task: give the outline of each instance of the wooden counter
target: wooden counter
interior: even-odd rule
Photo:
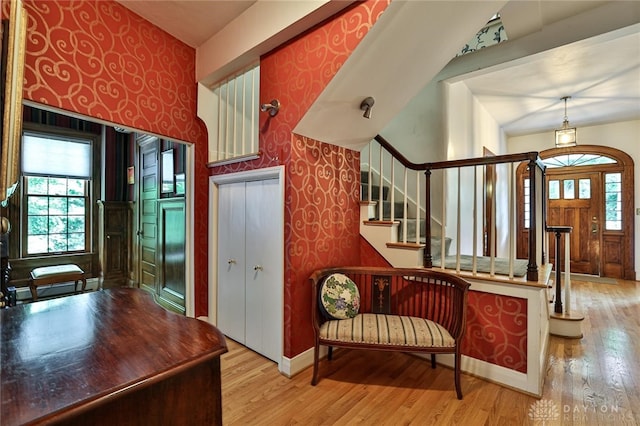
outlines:
[[[150,295],[139,289],[118,288],[27,304],[0,310],[0,331],[1,399],[0,422],[3,426],[31,424],[100,425],[172,425],[187,424],[208,425],[221,424],[220,355],[228,351],[224,337],[216,328],[205,322],[171,313],[155,304]]]

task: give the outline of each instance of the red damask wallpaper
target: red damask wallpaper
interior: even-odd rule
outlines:
[[[527,299],[470,291],[468,295],[467,328],[462,347],[462,353],[471,357],[521,372],[527,373]]]
[[[194,120],[196,104],[195,63],[195,50],[167,34],[114,1],[46,1],[24,0],[28,17],[24,97],[32,101],[143,130],[190,142],[197,142],[201,136],[201,130]]]
[[[24,83],[24,98],[38,103],[179,140],[195,143],[195,257],[194,262],[196,315],[207,315],[207,289],[208,181],[206,132],[196,113],[195,50],[175,39],[114,1],[23,0],[28,16]],[[3,1],[3,14],[8,16],[8,2]]]

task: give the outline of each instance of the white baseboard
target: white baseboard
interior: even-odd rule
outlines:
[[[540,392],[533,386],[530,379],[527,374],[493,364],[463,355],[461,361],[461,371],[468,374],[514,389],[520,390],[526,393],[536,395]],[[283,357],[282,367],[280,372],[287,377],[292,377],[296,374],[313,365],[313,347],[292,358]],[[451,354],[439,354],[436,357],[438,363],[448,367],[453,368],[454,362],[454,356]],[[321,346],[320,359],[326,357],[328,350],[326,346]],[[430,359],[430,354],[422,355],[426,361]],[[339,349],[334,347],[334,352]]]
[[[312,347],[293,358],[283,357],[280,366],[280,373],[290,378],[309,367],[313,365],[314,355],[314,348]],[[320,346],[320,357],[321,359],[327,356],[328,348],[324,346]]]

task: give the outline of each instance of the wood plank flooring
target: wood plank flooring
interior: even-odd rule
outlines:
[[[616,285],[573,280],[572,293],[575,299],[574,309],[584,314],[583,339],[567,339],[551,337],[546,378],[543,395],[540,399],[464,374],[462,380],[464,400],[456,400],[453,382],[453,371],[443,366],[431,370],[429,361],[405,354],[349,350],[335,351],[333,361],[321,361],[321,380],[316,387],[310,386],[311,374],[310,368],[289,379],[279,374],[274,363],[228,339],[229,353],[222,356],[223,421],[225,425],[347,425],[354,424],[373,425],[640,425],[640,282],[619,280]]]

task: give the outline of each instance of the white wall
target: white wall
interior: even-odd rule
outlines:
[[[483,147],[486,147],[496,154],[504,154],[506,149],[506,141],[502,131],[494,119],[473,95],[463,81],[445,85],[447,111],[446,116],[445,137],[447,149],[447,160],[483,157]],[[460,212],[460,236],[460,248],[462,254],[472,254],[473,249],[474,173],[473,168],[463,168],[460,174],[460,207],[456,208],[458,204],[458,192],[451,190],[447,195],[447,217],[447,236],[453,238],[452,253],[456,252],[455,237],[458,233],[458,212]],[[496,234],[497,256],[508,257],[508,211],[507,207],[509,190],[508,167],[497,166],[496,211]],[[477,254],[482,254],[483,194],[483,168],[477,167],[475,195],[476,215],[476,240]],[[447,176],[449,188],[456,188],[458,179],[457,171],[450,171]]]
[[[577,139],[579,145],[600,145],[615,148],[625,152],[632,157],[634,164],[634,213],[640,208],[640,120],[622,122],[577,128]],[[535,151],[542,151],[547,149],[554,148],[554,131],[545,132],[521,136],[508,137],[507,144],[508,153]],[[636,280],[640,281],[640,215],[634,214],[635,227],[634,250],[634,265],[636,276]]]

